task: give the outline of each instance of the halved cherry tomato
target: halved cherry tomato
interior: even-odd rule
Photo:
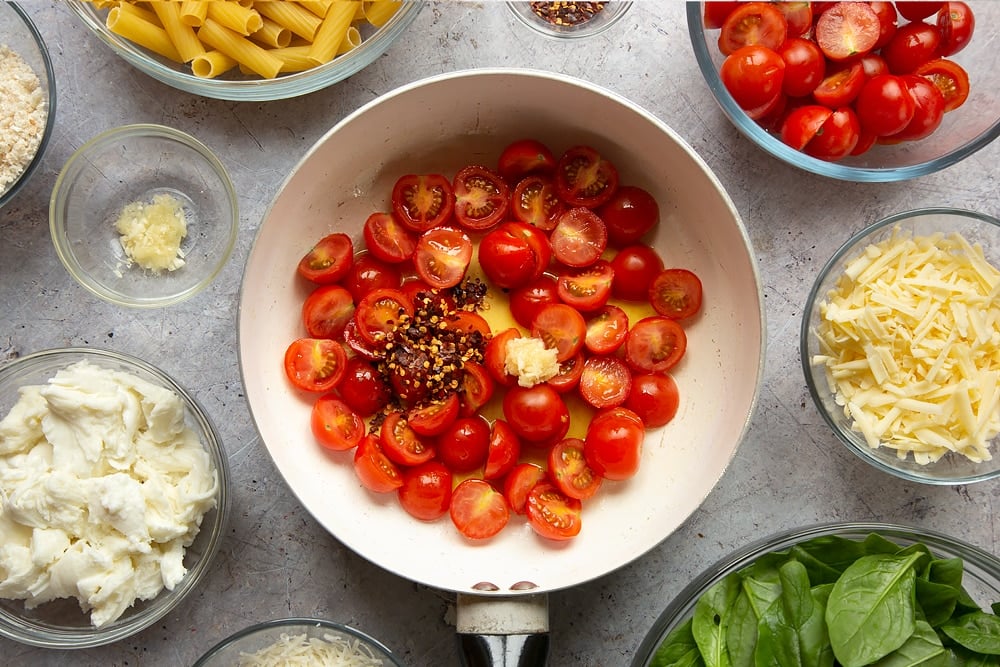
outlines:
[[[579,534],[582,526],[582,508],[581,501],[567,496],[554,485],[548,482],[542,482],[535,485],[529,493],[525,503],[525,509],[529,524],[536,533],[543,537],[554,540],[567,540]]]
[[[549,238],[554,257],[567,266],[576,267],[588,266],[596,261],[607,247],[607,230],[604,221],[589,208],[576,207],[562,213],[554,229],[551,230]]]
[[[456,393],[451,393],[441,399],[428,402],[410,409],[406,415],[407,422],[414,432],[422,436],[436,436],[446,431],[457,418],[459,413],[459,399]]]
[[[392,209],[401,224],[413,231],[422,232],[449,222],[451,218],[455,202],[454,192],[451,184],[446,177],[440,174],[408,174],[399,178],[394,185],[391,197]]]
[[[915,22],[900,26],[891,41],[881,50],[881,54],[887,63],[891,72],[895,74],[913,73],[919,66],[939,56],[942,43],[941,33],[937,26],[919,22]]]
[[[492,538],[505,527],[509,520],[509,510],[504,496],[487,482],[481,479],[470,478],[463,481],[453,491],[449,511],[452,521],[461,534],[467,538],[476,540]]]
[[[438,437],[436,449],[438,459],[454,472],[469,472],[483,466],[488,455],[491,429],[490,424],[480,415],[470,417],[459,417]]]
[[[348,290],[338,285],[322,285],[313,291],[303,302],[302,313],[303,324],[310,337],[317,338],[325,338],[338,339],[342,337],[344,328],[351,319],[355,310],[353,298]]]
[[[298,273],[306,279],[319,284],[330,284],[338,282],[346,275],[353,261],[353,242],[348,234],[340,233],[333,233],[323,238],[313,246],[311,250],[303,256],[297,267]]]
[[[451,470],[440,461],[432,460],[406,470],[402,474],[402,483],[397,492],[401,506],[412,516],[423,521],[434,521],[448,512],[451,502],[453,478]]]
[[[578,352],[577,354],[559,364],[559,372],[554,376],[546,381],[546,384],[551,387],[559,393],[566,393],[578,387],[580,377],[582,373],[585,357],[582,352]]]
[[[530,443],[537,443],[556,440],[564,437],[569,427],[570,418],[568,409],[560,394],[543,382],[531,387],[514,386],[508,389],[503,400],[503,411],[505,419],[520,438]]]
[[[785,66],[782,88],[786,95],[797,97],[806,96],[813,92],[823,79],[825,74],[826,61],[820,49],[813,41],[800,37],[789,37],[777,52],[784,62]]]
[[[585,313],[593,312],[603,307],[610,298],[614,275],[614,271],[610,262],[599,259],[589,266],[565,271],[558,279],[558,295],[563,302]]]
[[[378,438],[371,433],[362,438],[356,449],[353,462],[356,475],[363,486],[369,490],[378,493],[387,493],[401,487],[403,482],[401,473],[394,463],[388,459],[381,449]]]
[[[488,229],[504,220],[509,206],[509,189],[504,179],[488,168],[476,165],[470,165],[459,170],[454,179],[453,187],[455,196],[455,219],[464,228],[478,231]]]
[[[937,25],[942,37],[939,55],[944,57],[953,55],[963,49],[971,38],[974,31],[975,23],[974,15],[969,5],[964,2],[945,2],[937,15]]]
[[[330,339],[301,338],[292,342],[286,350],[284,357],[284,368],[287,378],[296,388],[311,392],[327,392],[336,387],[344,376],[347,358],[346,352],[340,342]]]
[[[867,79],[863,64],[859,61],[854,61],[826,75],[811,93],[816,102],[831,109],[836,109],[852,103],[859,93]]]
[[[863,131],[880,136],[887,136],[902,131],[914,117],[915,105],[902,78],[896,75],[889,74],[873,77],[867,81],[855,102],[855,108]]]
[[[757,44],[751,44],[739,48],[727,56],[720,69],[720,76],[727,90],[739,106],[745,110],[760,108],[782,92],[785,70],[785,62],[776,50]]]
[[[888,66],[884,59],[879,55],[875,53],[869,53],[858,60],[862,67],[866,80],[876,76],[890,73]]]
[[[578,438],[568,438],[559,442],[550,449],[547,461],[550,477],[560,491],[571,498],[582,500],[593,497],[602,485],[602,478],[590,468],[586,461],[584,454],[584,441]]]
[[[722,27],[718,41],[720,51],[727,56],[743,46],[759,44],[775,51],[787,38],[788,24],[784,14],[772,4],[767,2],[747,2],[739,5],[726,19]]]
[[[562,362],[577,354],[584,345],[586,333],[586,322],[580,312],[571,306],[560,303],[547,305],[539,311],[532,322],[531,329],[532,336],[541,339],[546,347],[557,351],[557,361]]]
[[[343,334],[343,340],[350,350],[354,352],[365,360],[372,361],[378,357],[376,346],[363,339],[357,332],[357,322],[352,318],[346,325]]]
[[[969,77],[964,68],[954,61],[942,58],[929,61],[918,67],[915,73],[928,79],[939,89],[945,100],[945,112],[952,111],[961,106],[968,97],[970,90]]]
[[[469,416],[476,414],[482,406],[489,402],[495,392],[495,384],[490,375],[489,371],[481,364],[471,361],[466,361],[463,365],[463,374],[459,392],[460,406],[460,415]]]
[[[626,415],[627,408],[617,408],[613,411],[600,413],[594,417],[588,427],[584,443],[584,452],[587,462],[596,473],[607,479],[614,480],[624,480],[633,476],[639,470],[645,429],[637,415]]]
[[[649,287],[654,279],[664,268],[663,261],[658,252],[650,246],[643,244],[634,244],[623,247],[610,262],[614,273],[614,278],[612,286],[612,295],[616,298],[631,301],[648,301]]]
[[[706,0],[703,4],[703,13],[704,27],[708,29],[718,29],[722,27],[726,19],[740,4],[739,0]]]
[[[369,292],[358,304],[354,313],[354,318],[357,328],[357,332],[363,340],[372,345],[381,344],[385,335],[393,331],[398,325],[404,316],[413,316],[414,310],[413,305],[400,290],[391,288],[381,288]]]
[[[818,46],[829,59],[839,61],[862,55],[872,50],[879,38],[881,30],[880,18],[867,2],[839,2],[819,15],[815,28],[815,36]]]
[[[812,4],[808,1],[801,1],[783,0],[783,1],[775,3],[786,19],[787,27],[787,36],[786,40],[807,34],[813,28],[813,13]]]
[[[524,327],[529,328],[538,312],[547,305],[559,302],[557,281],[550,276],[544,274],[541,278],[525,286],[511,291],[509,299],[509,308],[516,322]]]
[[[484,273],[494,284],[502,289],[516,289],[540,278],[551,260],[552,252],[548,239],[540,229],[521,221],[510,221],[501,224],[489,232],[481,239],[478,250],[479,263]]]
[[[669,374],[635,374],[632,379],[632,384],[624,406],[637,414],[647,428],[655,428],[669,423],[676,415],[679,405],[679,393],[676,383]]]
[[[345,403],[353,410],[363,417],[371,416],[387,405],[391,397],[391,391],[389,387],[369,361],[364,356],[353,356],[348,359],[344,376],[338,386],[338,392]]]
[[[483,477],[488,480],[504,478],[511,472],[518,463],[521,450],[520,440],[516,433],[504,419],[495,419],[491,428],[486,462],[484,466]]]
[[[381,448],[387,457],[396,464],[407,466],[415,466],[430,460],[436,455],[435,449],[410,427],[403,413],[397,409],[387,414],[379,430],[379,440]]]
[[[356,257],[352,266],[343,280],[342,285],[350,291],[355,303],[359,302],[371,291],[381,288],[398,288],[401,284],[401,276],[399,268],[376,258],[368,252],[361,252]]]
[[[592,146],[572,146],[559,158],[555,173],[555,186],[558,194],[569,206],[595,208],[610,200],[618,186],[619,180],[618,172],[613,163],[603,157]]]
[[[659,224],[659,208],[655,197],[649,192],[641,187],[630,185],[624,185],[617,188],[609,200],[595,211],[605,224],[609,245],[620,248],[636,243]]]
[[[579,391],[581,396],[587,403],[596,408],[605,408],[621,405],[626,399],[631,388],[632,374],[624,361],[614,356],[593,356],[586,359],[580,380]]]
[[[586,319],[585,347],[589,352],[600,355],[611,354],[617,351],[624,342],[628,332],[629,319],[627,314],[620,307],[613,305],[607,305]]]
[[[360,416],[353,410],[336,394],[324,394],[314,403],[311,413],[311,429],[318,442],[324,447],[331,450],[342,451],[350,449],[358,445],[361,439],[365,434],[365,425]]]
[[[849,106],[843,106],[834,110],[814,137],[804,148],[804,152],[818,159],[831,161],[838,160],[851,154],[860,139],[861,130],[859,121],[853,108]]]
[[[897,0],[895,4],[899,14],[910,21],[919,21],[932,15],[940,10],[944,2],[934,2],[927,0]]]
[[[458,229],[447,227],[436,227],[423,233],[418,240],[414,255],[414,263],[418,276],[425,282],[435,288],[440,289],[456,286],[463,279],[473,255],[472,241],[466,233]]]
[[[683,329],[675,320],[661,316],[652,316],[643,319],[633,325],[629,332],[624,345],[626,362],[635,370],[653,373],[662,373],[668,371],[678,363],[686,351],[686,335]]]
[[[556,158],[549,148],[540,141],[533,139],[523,139],[512,142],[504,148],[499,157],[498,162],[497,173],[512,186],[530,174],[551,173],[556,165]]]
[[[401,263],[411,258],[415,249],[417,238],[413,231],[404,226],[393,213],[377,212],[372,214],[367,218],[363,228],[363,235],[367,249],[380,260],[391,263]]]
[[[521,337],[521,331],[515,327],[510,327],[492,336],[486,345],[484,353],[484,364],[489,371],[491,376],[495,381],[503,386],[511,386],[517,382],[517,378],[506,371],[507,345],[508,341]]]
[[[533,225],[539,229],[547,231],[554,228],[559,217],[566,210],[566,204],[559,197],[556,191],[554,182],[550,176],[530,175],[517,182],[511,197],[510,207],[513,217],[520,221]]]
[[[898,14],[894,3],[890,1],[873,1],[868,4],[878,16],[880,29],[879,36],[874,45],[872,50],[878,50],[885,46],[892,38],[898,28]]]
[[[832,113],[830,109],[822,105],[814,104],[807,104],[797,107],[788,113],[783,122],[780,133],[781,139],[784,143],[797,150],[803,150],[808,143],[814,138]]]
[[[900,132],[886,138],[894,140],[918,140],[926,137],[933,133],[942,122],[945,109],[945,100],[940,90],[927,78],[917,75],[904,75],[903,79],[914,102],[914,114],[909,124]]]
[[[458,310],[447,316],[444,322],[445,328],[465,334],[477,333],[484,340],[488,339],[491,335],[491,329],[487,320],[477,312],[466,310]]]
[[[522,461],[514,466],[504,479],[503,488],[504,495],[512,511],[518,514],[525,514],[527,498],[533,488],[547,479],[545,470],[537,464]]]
[[[661,315],[675,319],[686,319],[698,313],[701,309],[703,289],[700,279],[692,271],[681,268],[672,268],[663,270],[654,280],[649,291],[650,302],[654,309]]]

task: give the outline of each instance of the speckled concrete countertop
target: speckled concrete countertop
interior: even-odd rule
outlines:
[[[236,312],[242,269],[263,213],[288,171],[311,145],[351,110],[398,86],[429,75],[470,67],[523,66],[559,71],[603,85],[653,112],[685,138],[713,169],[743,215],[760,263],[766,297],[768,348],[764,384],[748,435],[720,484],[682,528],[636,562],[598,580],[550,595],[551,666],[626,665],[663,606],[702,569],[732,550],[778,530],[824,521],[876,519],[934,528],[996,552],[1000,531],[993,520],[1000,493],[996,483],[956,488],[923,486],[888,478],[859,460],[835,440],[809,400],[799,364],[798,329],[807,292],[820,265],[851,232],[887,214],[918,206],[949,205],[1000,215],[997,176],[1000,147],[995,144],[946,171],[902,184],[852,184],[811,176],[771,159],[740,136],[719,111],[699,73],[688,42],[683,3],[640,1],[610,32],[577,44],[557,43],[528,32],[497,2],[430,2],[404,36],[372,66],[331,88],[297,99],[267,103],[237,103],[200,98],[165,87],[119,60],[58,2],[25,2],[52,52],[60,95],[54,136],[39,170],[15,199],[0,211],[0,348],[7,356],[72,344],[105,347],[141,356],[172,374],[201,400],[221,431],[234,474],[232,521],[217,561],[201,589],[172,614],[139,635],[109,646],[69,653],[39,650],[0,639],[0,663],[7,665],[186,666],[223,637],[256,621],[295,615],[327,617],[369,631],[415,667],[457,664],[451,594],[414,584],[382,570],[344,548],[302,509],[275,469],[254,428],[241,388],[236,350]],[[56,257],[47,227],[48,198],[58,172],[73,150],[101,130],[131,122],[158,122],[190,132],[219,154],[236,184],[242,209],[239,241],[232,260],[210,289],[182,305],[151,312],[124,310],[98,300],[73,282]]]

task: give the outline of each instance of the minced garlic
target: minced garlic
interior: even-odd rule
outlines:
[[[820,307],[821,321],[816,330],[821,350],[811,361],[825,367],[828,384],[856,430],[862,434],[870,447],[892,447],[903,460],[911,452],[918,464],[934,462],[949,452],[956,452],[975,462],[992,459],[988,446],[1000,431],[1000,271],[988,262],[981,247],[972,245],[959,234],[908,237],[896,230],[889,239],[868,247],[852,261]]]
[[[120,240],[122,247],[129,259],[145,269],[158,273],[165,270],[173,271],[184,265],[184,254],[180,246],[187,233],[187,222],[182,201],[169,193],[158,193],[153,196],[152,200],[131,202],[123,208],[116,223],[116,229],[121,235]]]
[[[559,364],[556,350],[547,348],[540,339],[531,337],[514,337],[507,341],[505,349],[506,356],[505,365],[506,372],[518,378],[518,384],[523,387],[530,387],[552,378],[559,373]]]

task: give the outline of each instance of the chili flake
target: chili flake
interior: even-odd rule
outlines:
[[[588,21],[604,9],[606,2],[578,2],[556,1],[554,2],[530,2],[531,9],[537,16],[554,25],[561,26],[574,26]]]

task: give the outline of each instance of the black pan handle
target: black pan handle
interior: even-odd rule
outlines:
[[[513,597],[502,597],[458,594],[456,609],[456,626],[463,667],[546,667],[549,643],[548,604],[547,596],[543,594],[531,594]]]

